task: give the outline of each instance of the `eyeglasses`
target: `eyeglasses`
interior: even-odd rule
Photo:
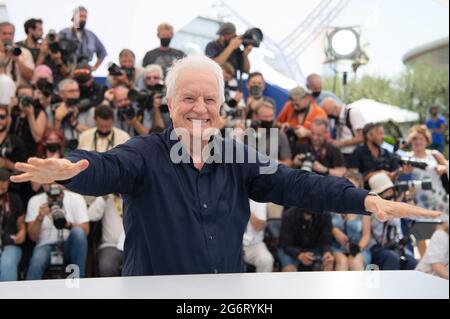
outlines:
[[[150,79],[159,80],[162,78],[158,76],[149,76],[144,78],[147,80],[152,80]]]
[[[0,115],[0,120],[5,120],[7,117],[7,115]]]

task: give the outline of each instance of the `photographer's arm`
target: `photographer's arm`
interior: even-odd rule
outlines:
[[[153,108],[153,119],[152,128],[157,128],[163,130],[165,127],[164,122],[160,109],[160,105],[158,106]]]
[[[362,219],[362,235],[358,244],[360,248],[361,249],[365,249],[369,243],[371,236],[371,217],[369,216],[363,216]]]
[[[27,231],[29,236],[32,241],[36,241],[39,239],[41,231],[42,224],[44,219],[46,215],[50,213],[50,211],[49,207],[47,203],[45,203],[39,207],[39,211],[35,220],[28,223],[27,226]]]
[[[439,277],[449,280],[449,271],[448,266],[445,265],[441,263],[435,263],[431,264],[432,271],[436,273]]]
[[[37,118],[35,118],[34,113],[34,109],[35,108],[31,107],[30,108],[27,112],[27,117],[33,139],[36,143],[40,142],[45,130],[47,126],[47,118],[44,111],[40,112]]]
[[[138,134],[139,135],[145,135],[150,133],[150,128],[145,127],[135,116],[132,120],[127,120],[127,124],[132,126],[136,131]]]
[[[15,166],[14,168],[14,163],[9,160],[8,158],[0,157],[0,167],[8,169],[10,171],[16,171]]]
[[[72,223],[68,222],[66,226],[66,228],[70,230],[71,229],[74,227],[81,228],[84,232],[87,235],[85,236],[89,235],[90,228],[89,227],[89,222],[81,223],[80,224]]]
[[[32,67],[27,66],[20,58],[20,56],[18,57],[13,57],[13,58],[15,61],[21,75],[26,81],[30,81],[32,79],[34,68]]]
[[[362,143],[363,142],[363,138],[362,129],[358,129],[357,131],[356,129],[355,135],[353,138],[346,140],[340,141],[336,141],[332,144],[339,148],[341,148],[349,146],[358,145]]]

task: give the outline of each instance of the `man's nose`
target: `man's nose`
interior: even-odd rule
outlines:
[[[199,97],[194,105],[193,111],[199,114],[203,114],[207,112],[207,109],[205,101],[203,97]]]

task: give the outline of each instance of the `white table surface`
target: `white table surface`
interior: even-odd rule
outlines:
[[[99,278],[79,279],[79,288],[68,288],[66,280],[53,280],[6,282],[0,283],[0,298],[122,298],[163,298],[186,299],[298,299],[321,298],[349,298],[353,299],[378,298],[449,298],[449,284],[446,280],[415,271],[366,271],[362,272],[308,272],[286,273],[262,273],[162,276]]]

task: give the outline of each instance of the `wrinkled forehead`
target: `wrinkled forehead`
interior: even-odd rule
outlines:
[[[198,68],[187,68],[180,71],[175,81],[175,95],[182,94],[188,92],[205,95],[219,95],[219,87],[217,79],[212,71],[207,70]]]

